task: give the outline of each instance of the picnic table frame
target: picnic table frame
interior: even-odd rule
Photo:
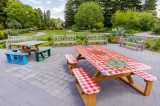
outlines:
[[[22,53],[26,53],[31,54],[31,52],[39,50],[39,47],[38,46],[43,43],[48,42],[46,41],[26,41],[24,42],[16,43],[12,43],[11,46],[19,46]],[[37,49],[32,49],[29,47],[33,46]]]
[[[120,79],[127,84],[139,92],[145,96],[150,95],[150,94],[152,87],[153,81],[147,80],[144,79],[144,81],[146,84],[144,88],[141,87],[137,85],[133,79],[132,80],[132,75],[134,75],[136,74],[131,71],[129,72],[115,74],[111,75],[104,75],[98,68],[96,71],[96,72],[93,77],[93,78],[96,82],[100,81],[113,79],[118,78]],[[81,46],[77,46],[73,47],[79,52],[79,55],[77,57],[78,62],[79,60],[86,59],[94,66],[97,68],[97,65],[96,67],[95,64],[94,65],[92,61],[91,63],[91,60],[89,58],[88,59],[86,55],[82,55],[84,54],[78,49],[80,47],[81,49]],[[105,50],[105,49],[98,46],[96,46],[92,48],[95,48],[93,49],[97,48],[101,48],[102,51],[102,49]],[[146,69],[150,69],[150,67],[146,65],[142,64],[142,65],[146,66]]]

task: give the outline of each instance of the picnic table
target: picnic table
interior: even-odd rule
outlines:
[[[87,47],[79,46],[74,46],[74,48],[79,54],[77,58],[78,61],[82,59],[86,59],[87,60],[97,69],[94,76],[92,76],[93,80],[97,82],[99,81],[108,80],[116,78],[118,78],[120,79],[135,89],[141,93],[146,96],[149,95],[151,90],[153,81],[156,80],[156,77],[145,72],[143,70],[151,69],[151,67],[135,60],[121,54],[107,49],[100,46],[91,46]],[[111,59],[120,59],[120,58],[124,60],[126,65],[124,68],[114,67],[110,67],[105,64]],[[145,89],[137,85],[132,78],[133,75],[137,75],[143,78],[146,83]]]
[[[48,42],[46,41],[36,41],[32,40],[34,41],[28,41],[16,43],[12,43],[11,46],[20,46],[21,50],[20,48],[21,52],[26,53],[32,54],[31,53],[32,51],[36,51],[40,49],[39,48],[38,46],[43,43]],[[35,46],[35,49],[31,49],[31,46]]]

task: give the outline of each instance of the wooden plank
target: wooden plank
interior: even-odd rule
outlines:
[[[85,105],[86,106],[96,106],[96,94],[88,94],[90,95],[83,93],[83,91],[81,87],[77,81],[76,80],[77,84],[76,82],[76,87]]]
[[[93,77],[93,78],[96,82],[106,80],[114,79],[115,78],[119,78],[125,76],[130,76],[131,74],[131,72],[127,73],[119,74],[116,75],[108,76],[103,76]]]

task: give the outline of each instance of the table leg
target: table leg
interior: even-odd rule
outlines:
[[[77,61],[78,60],[86,59],[84,57],[83,58],[81,54],[80,53],[77,57]]]
[[[25,51],[24,47],[26,46],[21,46],[21,49],[20,49],[23,54]]]
[[[151,95],[150,94],[153,82],[151,81],[146,81],[145,79],[146,84],[145,88],[143,88],[139,86],[135,83],[131,77],[132,76],[127,76],[129,77],[121,77],[120,79],[126,83],[139,92],[145,96]]]
[[[101,72],[99,71],[97,71],[93,77],[97,77],[101,75]]]
[[[39,51],[39,49],[38,45],[35,45],[37,51],[38,49]]]

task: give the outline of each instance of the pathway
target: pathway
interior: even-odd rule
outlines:
[[[153,38],[160,38],[160,36],[156,35],[152,35],[153,33],[153,31],[146,31],[148,32],[143,32],[134,34],[134,35],[139,36],[141,36]]]

